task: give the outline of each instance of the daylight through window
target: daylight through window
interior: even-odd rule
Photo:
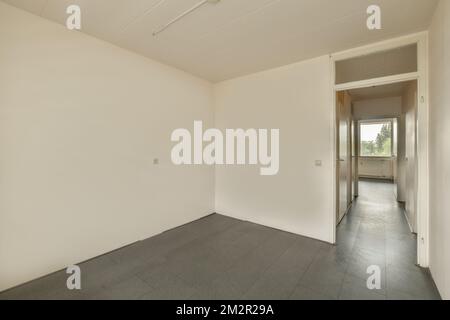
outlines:
[[[393,153],[393,135],[392,120],[387,121],[367,122],[360,123],[360,156],[365,157],[392,157]]]

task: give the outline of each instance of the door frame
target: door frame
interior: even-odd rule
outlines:
[[[332,146],[333,184],[332,182],[333,193],[330,237],[333,243],[336,243],[336,203],[337,192],[336,181],[337,166],[336,161],[336,123],[337,119],[336,108],[336,92],[338,91],[370,87],[376,85],[382,85],[408,81],[417,80],[418,88],[417,114],[418,118],[417,137],[418,185],[417,196],[417,230],[418,234],[417,241],[417,262],[420,267],[429,267],[429,192],[428,133],[429,129],[428,118],[429,110],[428,49],[428,32],[421,32],[365,46],[336,53],[330,55],[331,90],[332,122],[332,135],[331,140]],[[340,84],[335,84],[335,62],[393,49],[413,44],[417,44],[417,50],[418,68],[417,72],[396,75],[358,81]]]
[[[335,144],[336,152],[336,157],[335,161],[336,169],[336,186],[335,184],[336,192],[336,220],[335,218],[336,227],[348,213],[351,208],[353,203],[352,192],[352,164],[353,160],[352,153],[352,145],[351,145],[353,138],[351,132],[352,120],[353,122],[352,113],[352,107],[350,104],[350,118],[347,122],[347,134],[348,138],[347,149],[347,156],[348,160],[347,169],[347,175],[350,180],[347,184],[347,206],[345,212],[341,218],[340,215],[340,194],[339,195],[337,193],[340,193],[340,171],[341,166],[340,157],[340,119],[337,115],[337,111],[339,108],[338,102],[339,101],[335,100],[336,120],[336,146]],[[345,104],[346,97],[344,92],[343,103]],[[336,95],[339,93],[336,91]]]

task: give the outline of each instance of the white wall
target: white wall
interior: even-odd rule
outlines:
[[[375,99],[363,100],[355,101],[353,105],[353,115],[354,119],[360,120],[364,120],[384,118],[394,118],[400,116],[402,112],[402,101],[401,97],[390,97],[388,98]]]
[[[333,145],[332,134],[333,126],[332,119],[331,84],[329,56],[318,58],[228,81],[218,84],[215,88],[215,104],[216,126],[220,128],[280,128],[280,170],[277,176],[260,176],[258,167],[242,166],[217,166],[216,171],[216,212],[331,242],[333,202],[333,170],[332,155]],[[319,167],[315,166],[315,160],[323,160],[323,166]]]
[[[360,177],[378,178],[389,179],[394,179],[394,166],[395,158],[389,158],[359,157],[358,162],[358,173]]]
[[[374,53],[336,62],[336,84],[340,84],[350,82],[363,80],[417,71],[417,46],[416,44],[390,50]]]
[[[450,299],[450,199],[449,195],[450,185],[450,60],[450,0],[441,0],[434,17],[430,30],[430,125],[429,129],[430,139],[430,152],[429,156],[430,178],[430,244],[431,248],[430,257],[430,268],[435,281],[443,298]]]
[[[214,169],[205,167],[175,167],[170,160],[170,134],[175,128],[192,126],[194,120],[204,120],[207,126],[213,122],[212,89],[210,83],[77,32],[71,32],[61,26],[0,3],[0,265],[0,291],[145,238],[212,213],[214,209]],[[153,165],[153,158],[160,158],[160,165]]]
[[[406,200],[406,144],[405,146],[406,139],[405,135],[406,131],[406,117],[403,113],[398,119],[398,131],[397,129],[398,134],[397,153],[396,172],[395,181],[397,185],[396,192],[396,196],[398,201],[405,202]]]
[[[337,105],[336,116],[336,130],[337,138],[336,140],[338,152],[336,159],[340,159],[337,163],[337,168],[338,172],[337,177],[338,181],[336,185],[337,189],[336,194],[340,196],[337,197],[338,215],[337,224],[339,224],[347,212],[353,200],[351,191],[352,173],[352,139],[351,134],[352,112],[352,99],[350,95],[347,91],[342,92],[338,92],[336,96]]]
[[[405,176],[400,179],[405,181],[404,189],[405,201],[406,217],[413,232],[417,232],[417,220],[416,216],[417,208],[417,193],[418,173],[417,150],[417,82],[410,82],[405,88],[402,98],[402,111],[404,115],[405,130],[404,135],[404,140],[399,144],[404,144],[404,157],[398,161],[401,168],[402,166],[401,174]]]

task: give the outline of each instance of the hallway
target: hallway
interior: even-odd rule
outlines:
[[[354,203],[352,208],[338,227],[338,246],[337,250],[342,257],[349,257],[347,270],[343,288],[345,289],[345,283],[361,283],[361,290],[353,289],[349,298],[376,299],[440,299],[438,292],[427,270],[421,269],[415,265],[417,255],[416,236],[411,233],[402,206],[395,200],[394,189],[395,185],[387,181],[369,180],[361,179],[359,185],[359,197]],[[382,273],[382,289],[370,291],[365,288],[362,279],[367,279],[366,268],[371,265],[379,265]]]

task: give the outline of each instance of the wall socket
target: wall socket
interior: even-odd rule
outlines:
[[[322,161],[320,160],[315,160],[315,166],[320,167],[322,166]]]

